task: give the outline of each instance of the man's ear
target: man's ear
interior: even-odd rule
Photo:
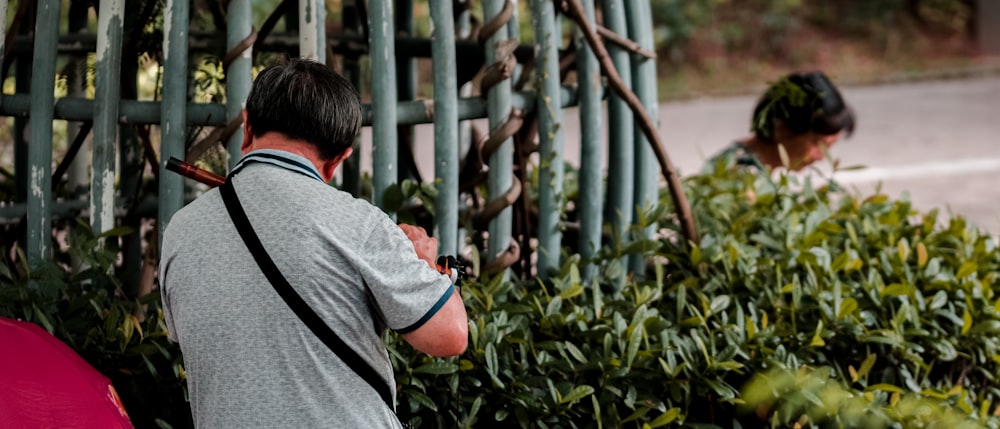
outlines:
[[[245,155],[251,151],[252,137],[252,133],[251,126],[248,121],[248,113],[246,109],[242,109],[243,125],[243,142],[241,146],[241,150],[243,155]]]
[[[350,157],[353,152],[353,148],[349,147],[339,155],[326,161],[322,164],[320,172],[325,181],[329,182],[334,176],[336,170],[346,159]]]

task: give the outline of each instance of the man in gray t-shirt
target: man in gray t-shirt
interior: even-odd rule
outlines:
[[[377,208],[326,185],[341,162],[351,154],[351,146],[360,126],[360,106],[356,92],[347,81],[317,62],[291,59],[287,64],[263,70],[254,82],[244,113],[244,157],[229,177],[249,220],[268,253],[295,291],[318,316],[395,391],[392,369],[381,336],[386,328],[395,330],[416,349],[438,357],[463,353],[468,339],[465,307],[450,280],[432,268],[438,245],[420,228],[396,225]],[[217,190],[210,191],[174,215],[165,231],[160,269],[164,316],[171,338],[181,343],[194,419],[199,428],[289,427],[400,428],[400,423],[375,390],[318,339],[273,289],[240,237]]]

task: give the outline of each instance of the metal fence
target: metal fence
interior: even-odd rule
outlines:
[[[372,97],[364,107],[364,125],[372,127],[372,202],[382,206],[385,194],[411,170],[413,147],[433,144],[434,170],[433,228],[443,254],[459,253],[468,242],[481,244],[482,270],[499,271],[515,266],[520,274],[548,275],[561,265],[561,250],[568,247],[581,254],[585,277],[593,277],[599,267],[589,262],[608,237],[626,237],[638,210],[657,202],[657,164],[643,135],[636,131],[631,111],[621,99],[605,92],[597,60],[578,29],[560,15],[558,1],[534,0],[520,4],[512,0],[343,1],[306,0],[278,2],[258,30],[254,28],[251,0],[220,2],[102,0],[95,12],[88,1],[37,0],[0,1],[0,16],[14,16],[0,41],[4,77],[12,70],[16,92],[0,96],[0,114],[13,117],[13,172],[4,171],[13,191],[0,205],[6,243],[20,242],[31,263],[53,258],[53,221],[83,215],[97,233],[122,225],[138,227],[143,218],[167,220],[190,199],[190,182],[164,169],[168,158],[195,160],[206,146],[225,146],[231,167],[238,159],[242,138],[241,109],[250,87],[259,52],[274,52],[313,58],[332,65]],[[597,32],[607,41],[614,66],[654,118],[656,106],[656,61],[643,53],[653,51],[650,2],[626,0],[582,0],[589,21],[602,23]],[[197,103],[192,100],[192,66],[205,54],[219,58],[224,69],[226,103]],[[55,84],[65,72],[56,69],[89,54],[96,56],[92,99],[82,90],[55,99]],[[82,196],[55,193],[75,158],[90,132],[89,190]],[[162,64],[162,85],[157,100],[138,100],[138,58],[145,54]],[[122,239],[124,277],[137,282],[143,238],[136,233]],[[53,120],[66,120],[77,125],[63,160],[53,160]],[[433,59],[433,100],[416,100],[419,73],[415,58]],[[580,150],[579,190],[572,196],[563,188],[566,150]],[[360,196],[362,172],[357,160],[345,163],[339,187]],[[568,106],[576,106],[581,125],[578,141],[567,141],[562,124]],[[210,15],[224,34],[195,34],[191,29],[192,17]],[[414,142],[413,124],[434,123],[434,142]],[[416,37],[416,10],[429,11],[430,38]],[[519,40],[524,13],[530,14],[533,42],[523,45]],[[468,119],[487,118],[488,133],[468,128]],[[98,21],[96,33],[81,32],[94,12]],[[537,173],[537,194],[529,199],[524,189]],[[635,272],[644,269],[641,256],[626,262]],[[469,81],[476,83],[479,94],[470,94]],[[281,21],[286,32],[270,34]],[[607,120],[601,110],[607,99]],[[159,148],[154,137],[159,124]]]

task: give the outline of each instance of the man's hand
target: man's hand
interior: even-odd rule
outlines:
[[[426,261],[431,268],[436,269],[436,260],[438,248],[438,244],[436,239],[428,236],[425,230],[421,227],[405,224],[400,224],[399,226],[406,236],[412,242],[417,255],[421,259]]]

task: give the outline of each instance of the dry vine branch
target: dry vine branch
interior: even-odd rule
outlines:
[[[636,54],[641,55],[649,59],[654,59],[657,57],[656,53],[642,48],[637,42],[619,35],[613,31],[603,26],[598,25],[596,26],[598,34],[609,41],[618,45],[627,50]]]
[[[660,136],[656,131],[655,126],[636,95],[625,87],[605,47],[586,18],[583,8],[578,0],[564,0],[564,10],[568,11],[568,15],[580,28],[599,62],[602,72],[608,79],[609,85],[614,92],[626,102],[637,118],[637,122],[650,144],[660,166],[662,174],[667,182],[675,207],[683,236],[690,243],[698,244],[699,240],[691,209],[683,190],[679,175],[669,159]]]

